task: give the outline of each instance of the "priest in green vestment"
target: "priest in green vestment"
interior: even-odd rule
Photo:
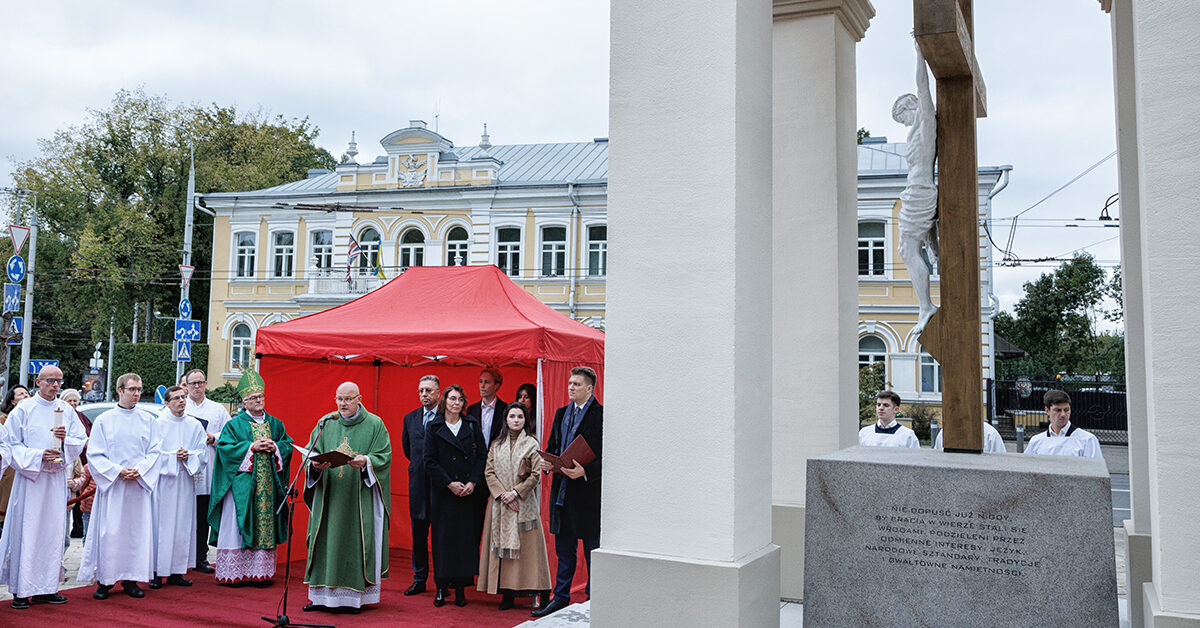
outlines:
[[[219,583],[251,583],[262,587],[271,584],[276,565],[276,546],[285,542],[288,534],[286,514],[277,512],[284,499],[289,479],[288,472],[293,445],[281,421],[265,412],[265,382],[256,372],[247,368],[237,387],[244,409],[224,425],[216,447],[208,521],[211,528],[210,538],[217,546],[215,577]]]
[[[345,382],[336,389],[337,411],[321,418],[311,434],[308,447],[314,456],[336,450],[351,457],[348,463],[334,468],[327,462],[310,461],[306,476],[305,500],[311,510],[308,528],[308,559],[304,580],[309,586],[310,602],[302,610],[348,611],[357,613],[363,604],[377,604],[380,600],[381,580],[388,575],[387,539],[390,516],[390,479],[391,447],[389,434],[382,420],[362,407],[359,388],[354,382]]]

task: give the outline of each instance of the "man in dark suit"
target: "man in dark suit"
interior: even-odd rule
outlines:
[[[482,370],[479,377],[480,401],[470,405],[466,413],[468,418],[475,421],[481,425],[486,447],[490,447],[491,442],[502,433],[505,421],[502,415],[508,403],[498,398],[498,391],[502,384],[503,379],[502,375],[498,369],[489,367]]]
[[[597,457],[591,463],[563,469],[562,475],[554,474],[550,494],[550,532],[555,535],[555,549],[558,565],[553,599],[532,612],[535,618],[550,614],[569,606],[571,584],[573,580],[577,561],[577,546],[582,541],[588,570],[588,587],[586,591],[590,597],[590,553],[599,546],[600,530],[601,477],[603,407],[593,396],[596,380],[596,371],[587,367],[574,367],[567,386],[570,404],[557,410],[546,445],[547,453],[559,454],[579,435],[585,440]],[[540,468],[544,473],[554,467],[544,460]]]
[[[436,418],[440,391],[440,380],[434,375],[425,375],[419,380],[418,390],[421,406],[404,416],[403,422],[402,445],[404,454],[410,461],[408,466],[409,482],[409,508],[412,526],[412,558],[413,582],[403,594],[409,596],[425,592],[429,569],[429,552],[428,548],[430,525],[429,483],[424,464],[424,446],[425,426]]]

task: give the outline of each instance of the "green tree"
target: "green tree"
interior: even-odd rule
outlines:
[[[170,321],[156,319],[153,313],[161,311],[165,319],[174,316],[177,300],[189,162],[187,135],[149,120],[157,118],[190,130],[196,137],[196,193],[258,189],[305,178],[308,168],[332,168],[335,159],[314,143],[320,131],[306,119],[289,119],[260,110],[242,112],[233,107],[182,105],[140,90],[118,90],[108,108],[88,111],[86,119],[39,142],[41,156],[18,164],[13,176],[16,187],[36,191],[39,228],[32,353],[37,358],[59,358],[70,380],[86,363],[94,342],[107,337],[111,321],[122,341],[131,337],[135,304],[139,305],[138,323],[147,341],[170,341]],[[193,241],[193,263],[197,268],[191,286],[194,319],[206,317],[211,273],[212,229],[204,214],[197,212]],[[34,206],[28,199],[18,205],[10,195],[8,213],[14,224],[28,224]]]
[[[875,362],[865,366],[861,367],[859,371],[859,423],[875,421],[875,411],[876,393],[889,388],[885,378],[885,366],[883,362]]]
[[[1123,341],[1114,343],[1112,339],[1120,336],[1098,337],[1093,329],[1097,308],[1105,295],[1106,284],[1104,270],[1096,265],[1092,255],[1084,253],[1064,263],[1052,273],[1044,274],[1036,281],[1024,283],[1024,295],[1014,308],[1013,315],[1002,311],[994,319],[996,332],[1024,349],[1029,355],[1018,360],[1005,361],[1001,366],[1001,376],[1007,378],[1024,375],[1036,378],[1052,378],[1057,372],[1082,373],[1113,372],[1118,363],[1123,364]]]
[[[871,137],[871,132],[864,127],[860,127],[857,131],[857,144],[861,145],[864,139]]]

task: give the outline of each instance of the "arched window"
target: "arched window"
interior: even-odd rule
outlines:
[[[313,262],[318,269],[327,270],[332,267],[333,249],[333,238],[332,231],[328,230],[319,230],[311,232],[310,236],[311,240],[311,250]]]
[[[885,223],[876,221],[858,223],[858,242],[859,276],[885,276],[885,254],[886,248]]]
[[[230,372],[240,372],[252,364],[253,355],[251,354],[252,340],[250,327],[244,323],[236,323],[231,331],[231,341]]]
[[[603,225],[598,226],[592,226],[588,228],[588,276],[606,276],[607,272],[607,228]]]
[[[379,233],[373,228],[368,227],[361,232],[359,236],[358,241],[361,253],[358,257],[357,266],[359,276],[365,276],[374,275],[376,266],[379,262],[380,238]]]
[[[920,355],[920,360],[919,364],[920,372],[920,391],[931,393],[942,393],[942,377],[940,364],[929,354],[922,349]]]
[[[446,240],[446,266],[466,265],[468,252],[468,234],[466,229],[456,226],[449,230]]]
[[[401,238],[400,253],[400,262],[401,270],[414,266],[423,266],[424,253],[425,249],[425,240],[424,235],[418,228],[410,228],[403,233]]]
[[[255,274],[255,236],[253,232],[239,232],[234,234],[235,258],[236,272],[234,277],[241,278],[253,278]]]
[[[546,276],[561,276],[565,275],[566,255],[566,227],[544,227],[542,231],[542,254],[541,275]]]
[[[877,336],[871,335],[867,335],[860,338],[858,345],[858,365],[860,369],[875,363],[886,363],[887,349],[884,340]]]
[[[502,228],[497,230],[497,266],[508,275],[516,277],[521,275],[520,261],[521,257],[521,230],[517,228]]]
[[[295,233],[288,231],[282,231],[273,233],[272,240],[272,253],[273,263],[272,276],[276,278],[286,278],[294,276],[295,246]]]

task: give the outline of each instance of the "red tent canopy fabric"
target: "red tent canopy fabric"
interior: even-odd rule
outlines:
[[[380,359],[406,365],[431,355],[490,363],[545,360],[603,364],[604,333],[557,313],[515,283],[495,266],[451,266],[447,267],[414,267],[376,290],[341,306],[258,330],[255,351],[262,356],[325,357]]]

